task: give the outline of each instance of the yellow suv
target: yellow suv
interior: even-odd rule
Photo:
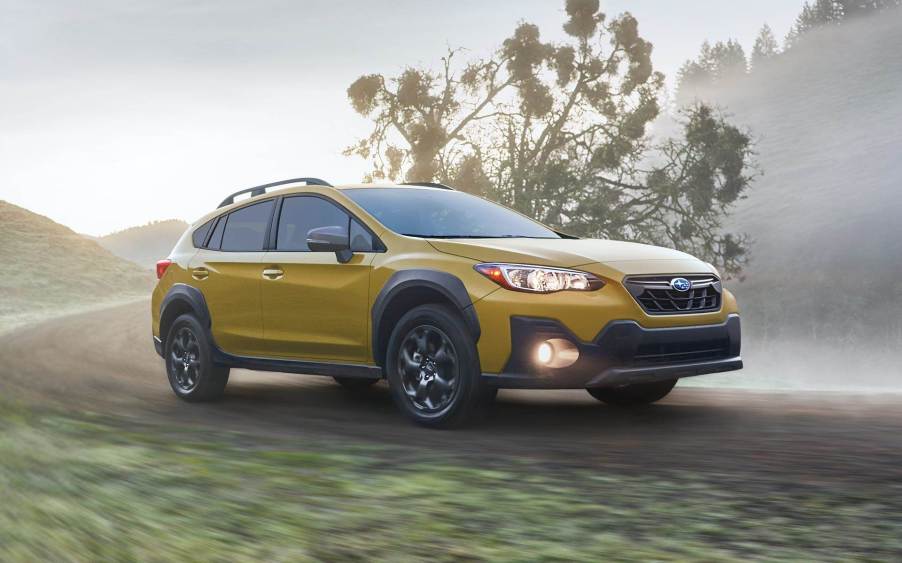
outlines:
[[[560,233],[507,208],[439,184],[333,186],[316,178],[298,178],[239,191],[188,229],[167,259],[157,263],[158,282],[151,301],[155,349],[163,357],[174,394],[189,401],[214,400],[223,394],[231,367],[330,376],[347,388],[361,388],[386,378],[397,406],[414,421],[433,427],[464,422],[495,397],[498,388],[585,388],[595,398],[614,405],[647,404],[663,398],[681,377],[740,369],[740,323],[736,301],[711,265],[679,251],[634,243],[583,239]]]

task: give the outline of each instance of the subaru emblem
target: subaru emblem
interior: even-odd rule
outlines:
[[[671,288],[677,291],[681,292],[685,292],[689,290],[692,285],[690,281],[684,278],[675,278],[670,281]]]

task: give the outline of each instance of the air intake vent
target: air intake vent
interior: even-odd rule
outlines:
[[[703,313],[720,310],[721,304],[722,287],[719,278],[709,274],[700,275],[633,276],[624,279],[624,285],[646,312],[652,315],[683,314]],[[690,287],[682,291],[678,289],[687,285]]]

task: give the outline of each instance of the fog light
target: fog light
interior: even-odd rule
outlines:
[[[541,343],[537,349],[537,358],[540,363],[546,365],[550,363],[553,358],[553,354],[554,350],[550,342],[546,341],[546,342]]]
[[[536,348],[536,358],[539,364],[545,367],[558,368],[568,367],[577,361],[579,354],[578,348],[573,343],[568,340],[562,339],[551,339],[543,342]]]

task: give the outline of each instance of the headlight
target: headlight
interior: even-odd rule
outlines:
[[[477,271],[503,287],[512,290],[539,293],[549,293],[568,290],[575,291],[593,291],[599,289],[604,285],[603,281],[591,273],[574,270],[525,265],[490,263],[485,263],[474,266]]]

